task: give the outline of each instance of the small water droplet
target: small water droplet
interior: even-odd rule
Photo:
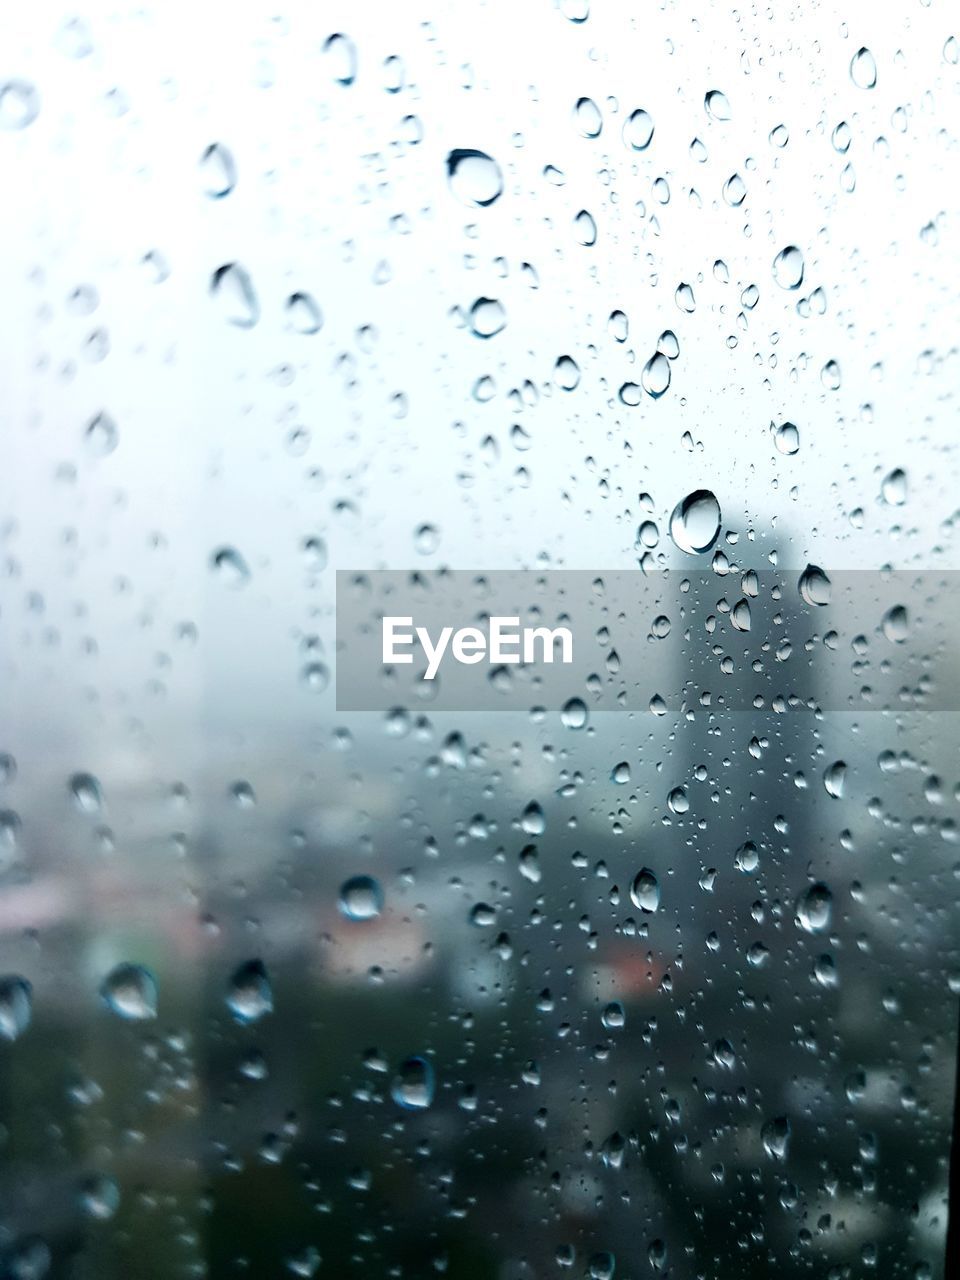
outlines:
[[[97,1175],[86,1180],[81,1190],[80,1201],[82,1211],[89,1217],[98,1221],[106,1221],[113,1217],[120,1203],[120,1195],[119,1188],[115,1180],[105,1175]]]
[[[729,121],[731,117],[731,110],[729,102],[726,96],[722,91],[715,89],[710,91],[705,95],[704,106],[707,113],[712,119],[721,122]]]
[[[149,1020],[156,1016],[158,994],[156,981],[150,971],[138,964],[122,963],[114,968],[103,981],[100,990],[101,999],[112,1013],[127,1021]]]
[[[831,581],[825,572],[819,567],[809,563],[799,578],[798,586],[801,597],[807,605],[823,607],[829,605],[831,600]]]
[[[223,199],[232,193],[237,183],[237,172],[235,162],[231,152],[223,143],[215,142],[208,145],[201,156],[200,164],[205,193],[212,199]]]
[[[30,1025],[32,1014],[32,985],[25,979],[17,975],[8,975],[0,978],[0,1038],[11,1042],[17,1040]]]
[[[660,905],[660,887],[656,876],[653,871],[648,868],[643,868],[635,877],[630,888],[630,896],[633,903],[638,909],[648,914],[655,913]]]
[[[850,64],[850,76],[855,86],[861,89],[868,90],[874,88],[877,82],[877,69],[874,57],[869,49],[862,46],[853,57]]]
[[[256,325],[260,316],[259,303],[249,274],[240,264],[233,262],[224,264],[216,269],[211,277],[210,294],[216,300],[223,318],[234,327],[248,329]]]
[[[654,135],[654,121],[645,109],[639,108],[631,113],[624,123],[622,130],[623,142],[634,151],[642,151],[648,148]]]
[[[320,331],[323,325],[323,315],[320,307],[312,295],[304,291],[296,291],[288,296],[284,305],[285,312],[291,329],[295,332],[307,336],[315,334]]]
[[[433,1067],[425,1058],[416,1055],[407,1058],[400,1066],[391,1086],[391,1096],[394,1102],[405,1110],[422,1110],[428,1108],[433,1101],[435,1090],[435,1075]]]
[[[88,453],[93,457],[105,457],[114,452],[118,444],[119,436],[117,427],[110,415],[105,412],[99,412],[90,422],[86,428],[84,435],[84,443]]]
[[[446,164],[449,185],[452,193],[462,203],[470,207],[489,207],[502,195],[503,185],[502,174],[495,160],[484,152],[471,149],[454,149],[447,155]]]
[[[805,266],[803,255],[799,248],[793,245],[789,245],[780,251],[776,256],[773,263],[773,275],[776,282],[780,287],[786,290],[797,290],[803,282]]]
[[[677,548],[691,555],[702,554],[713,546],[720,532],[721,512],[717,499],[711,491],[700,489],[689,494],[674,508],[670,520],[670,535]]]
[[[83,813],[91,815],[98,814],[103,808],[103,798],[101,786],[97,778],[88,773],[76,773],[69,780],[69,790],[76,805]]]
[[[383,892],[377,880],[367,875],[358,875],[345,881],[340,890],[338,905],[341,913],[348,919],[355,921],[365,921],[379,917],[383,908]]]
[[[229,588],[236,589],[246,585],[251,576],[249,568],[245,560],[235,548],[229,547],[222,547],[212,553],[210,559],[211,567],[220,581]]]
[[[357,73],[357,51],[354,42],[347,36],[341,33],[334,33],[324,42],[323,51],[330,76],[335,82],[345,87],[353,84]]]
[[[40,99],[36,88],[28,81],[16,78],[0,82],[0,128],[11,131],[26,129],[37,117],[40,107]]]
[[[574,228],[577,242],[586,247],[594,246],[597,239],[597,229],[595,221],[591,214],[586,210],[581,210],[574,217]]]
[[[254,1022],[273,1011],[273,996],[270,982],[264,963],[257,958],[240,965],[234,972],[231,978],[226,998],[227,1005],[237,1022],[246,1025]]]

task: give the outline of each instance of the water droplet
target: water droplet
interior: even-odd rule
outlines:
[[[881,485],[881,496],[886,504],[892,506],[899,506],[906,503],[908,493],[907,476],[905,470],[897,468],[887,474],[884,478]]]
[[[874,57],[869,49],[862,46],[853,57],[850,64],[850,76],[855,86],[861,89],[868,90],[872,89],[877,84],[877,69]]]
[[[566,728],[575,729],[581,729],[586,725],[588,718],[588,710],[586,704],[579,698],[574,697],[568,700],[564,705],[561,712],[561,722]]]
[[[629,783],[631,779],[631,773],[629,763],[624,761],[618,763],[611,772],[611,780],[618,785],[625,785]]]
[[[119,1188],[115,1180],[105,1175],[97,1175],[87,1180],[81,1189],[80,1200],[82,1211],[89,1217],[99,1221],[106,1221],[113,1217],[120,1203],[120,1195]]]
[[[722,91],[714,89],[705,94],[704,104],[707,114],[716,121],[723,122],[729,121],[731,117],[731,108],[728,100]]]
[[[618,397],[621,403],[628,407],[636,407],[641,403],[642,397],[642,389],[638,383],[628,381],[622,384],[618,392]]]
[[[627,316],[622,310],[615,310],[610,313],[608,320],[608,330],[612,337],[619,343],[625,342],[629,333],[629,325]]]
[[[679,355],[680,350],[678,340],[675,334],[672,330],[668,329],[662,332],[658,340],[657,351],[667,357],[668,360],[675,360]]]
[[[812,606],[826,606],[830,604],[831,598],[831,581],[825,572],[819,567],[809,563],[799,578],[798,586],[801,597],[806,604]]]
[[[541,806],[535,801],[529,804],[524,811],[521,820],[521,827],[528,835],[542,835],[546,828],[546,821]]]
[[[0,83],[0,128],[11,131],[26,129],[37,117],[40,107],[40,98],[36,89],[29,81],[13,78]]]
[[[506,314],[503,306],[498,300],[484,297],[480,297],[472,304],[469,314],[469,322],[471,331],[477,338],[488,339],[500,333],[506,325]]]
[[[786,1117],[778,1117],[765,1123],[761,1130],[761,1138],[763,1146],[768,1156],[777,1161],[783,1161],[787,1158],[791,1129],[789,1121]]]
[[[951,65],[957,65],[960,61],[960,43],[955,36],[950,35],[945,42],[943,49],[943,55],[944,61]]]
[[[273,1011],[273,996],[270,982],[264,963],[257,958],[239,966],[232,975],[226,998],[226,1002],[236,1021],[244,1025],[252,1023]]]
[[[239,263],[226,263],[215,270],[211,278],[210,293],[216,301],[225,320],[234,327],[249,329],[256,325],[260,316],[259,304],[249,273]]]
[[[825,788],[828,794],[834,798],[841,799],[843,795],[847,768],[846,763],[841,760],[834,763],[825,771],[823,779]]]
[[[670,519],[670,535],[678,549],[692,555],[708,551],[714,544],[720,532],[721,513],[718,501],[711,491],[700,489],[689,494],[675,507]]]
[[[655,913],[660,905],[660,887],[656,875],[648,868],[643,868],[635,877],[630,888],[630,896],[633,903],[638,909],[648,914]]]
[[[435,1090],[435,1075],[433,1067],[425,1058],[416,1055],[407,1058],[401,1065],[391,1085],[391,1096],[394,1102],[405,1110],[422,1110],[428,1108],[433,1101]]]
[[[671,367],[667,357],[658,351],[648,361],[641,372],[641,383],[644,390],[651,398],[658,399],[666,392],[670,385],[671,379]]]
[[[357,51],[353,41],[343,33],[335,33],[326,40],[323,50],[329,73],[335,82],[345,87],[353,84],[357,73]]]
[[[100,812],[103,806],[103,798],[102,791],[99,781],[92,775],[88,773],[76,773],[70,778],[69,789],[75,803],[82,813],[93,815]]]
[[[780,251],[776,256],[773,263],[773,275],[776,282],[780,287],[786,290],[797,290],[803,282],[805,266],[803,256],[799,248],[793,245],[789,245]]]
[[[717,1065],[727,1070],[732,1070],[736,1062],[736,1057],[734,1049],[729,1040],[723,1038],[716,1041],[713,1047],[713,1058]]]
[[[321,309],[311,294],[303,291],[298,291],[289,295],[284,305],[285,312],[291,329],[297,333],[308,336],[318,333],[323,325],[323,317]]]
[[[234,190],[237,180],[236,165],[231,151],[222,143],[215,142],[208,145],[201,156],[200,164],[205,193],[212,199],[224,199]]]
[[[841,373],[839,365],[835,360],[828,360],[821,371],[821,380],[824,386],[829,390],[838,390],[841,384]]]
[[[321,662],[316,661],[305,664],[301,672],[301,681],[309,692],[318,694],[324,692],[329,685],[329,669]]]
[[[560,11],[566,19],[575,24],[580,24],[586,21],[590,12],[589,0],[560,0]]]
[[[817,882],[809,888],[799,902],[797,909],[797,920],[801,928],[807,933],[821,933],[829,927],[832,914],[832,894],[829,888],[821,882]]]
[[[481,151],[469,149],[454,149],[447,155],[446,165],[449,185],[452,193],[462,203],[470,207],[489,207],[502,195],[503,185],[501,170],[494,159]]]
[[[888,610],[883,617],[881,625],[885,638],[892,643],[903,643],[909,636],[909,617],[907,609],[901,605],[897,605]]]
[[[581,210],[574,216],[574,228],[577,241],[586,248],[595,244],[597,239],[597,229],[595,221],[591,214],[586,210]]]
[[[101,999],[112,1013],[127,1021],[149,1020],[156,1016],[158,994],[156,981],[150,971],[138,964],[122,963],[114,968],[103,981],[100,990]]]
[[[846,121],[842,121],[835,126],[831,136],[831,141],[834,148],[839,154],[845,154],[849,149],[852,139],[852,134],[849,126]]]
[[[792,423],[786,422],[775,428],[774,440],[777,450],[782,454],[789,456],[796,454],[799,449],[799,435],[798,428]]]
[[[599,109],[594,101],[588,97],[582,97],[577,102],[574,109],[574,116],[577,128],[583,137],[593,138],[598,137],[602,129],[602,117]]]
[[[349,879],[341,886],[338,905],[341,912],[346,918],[355,921],[365,921],[379,917],[383,908],[383,892],[377,880],[367,875],[359,875]]]
[[[759,851],[757,845],[751,841],[747,841],[738,848],[735,858],[735,866],[741,871],[747,874],[751,874],[756,871],[759,864]]]
[[[654,132],[654,123],[652,118],[645,109],[639,108],[631,113],[624,123],[622,131],[623,142],[634,151],[643,151],[650,145]]]
[[[99,412],[90,422],[86,428],[84,435],[84,443],[88,453],[94,457],[105,457],[114,452],[118,443],[118,430],[114,421],[107,412]]]
[[[495,923],[497,918],[495,909],[487,903],[481,902],[474,905],[470,912],[469,919],[472,926],[479,928],[491,928]]]
[[[0,978],[0,1038],[11,1042],[17,1040],[30,1025],[32,1014],[32,985],[25,979],[17,975],[8,975]]]
[[[724,200],[732,207],[738,207],[744,202],[747,192],[745,183],[738,173],[734,173],[724,184],[722,191]]]
[[[741,632],[749,632],[751,628],[751,611],[748,601],[744,598],[737,602],[731,611],[731,622],[735,629]]]
[[[604,1008],[601,1015],[602,1025],[607,1029],[621,1029],[625,1024],[625,1015],[623,1007],[621,1003],[615,1001],[607,1004]]]
[[[667,798],[668,806],[673,813],[677,815],[681,815],[688,812],[690,806],[688,797],[686,791],[683,787],[678,787],[671,790]]]
[[[675,301],[678,309],[688,314],[692,314],[696,308],[695,296],[692,287],[689,283],[682,282],[677,288],[675,292]]]
[[[440,530],[433,524],[422,524],[414,531],[414,546],[417,553],[423,555],[431,555],[436,552],[440,544]]]
[[[771,144],[779,149],[785,148],[789,140],[789,134],[787,128],[783,124],[779,124],[771,130],[769,137]]]
[[[563,390],[572,391],[578,386],[580,379],[580,369],[576,362],[568,355],[563,355],[557,359],[554,370],[554,383]]]
[[[210,561],[211,566],[219,581],[229,588],[237,589],[246,585],[250,578],[250,571],[246,562],[237,550],[231,547],[224,547],[218,549],[211,554]]]

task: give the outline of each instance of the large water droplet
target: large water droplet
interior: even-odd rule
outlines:
[[[81,1190],[80,1199],[81,1208],[87,1216],[98,1221],[106,1221],[113,1217],[120,1203],[120,1190],[115,1180],[105,1175],[97,1175],[86,1180]]]
[[[215,270],[211,278],[210,292],[218,304],[222,316],[230,324],[238,328],[249,329],[255,326],[260,316],[260,306],[251,279],[246,269],[237,263],[226,263]]]
[[[84,444],[87,451],[91,456],[100,458],[105,457],[114,452],[118,443],[119,435],[117,427],[110,415],[105,412],[100,412],[90,421],[84,433]]]
[[[233,547],[224,547],[218,549],[211,554],[210,561],[211,566],[217,577],[225,586],[236,589],[246,585],[250,578],[250,570],[241,554]]]
[[[335,82],[343,86],[349,86],[354,82],[357,72],[357,51],[354,42],[347,36],[341,33],[336,33],[328,37],[323,47],[323,53],[329,73]]]
[[[809,888],[798,903],[797,912],[797,920],[801,928],[807,933],[822,933],[829,927],[832,914],[832,894],[827,885],[817,882]]]
[[[463,204],[472,207],[489,207],[502,195],[503,183],[500,168],[492,157],[481,151],[470,149],[454,149],[447,155],[446,165],[449,185],[452,193]]]
[[[888,610],[884,615],[881,622],[881,629],[886,639],[893,643],[902,643],[907,640],[909,633],[909,615],[905,606],[897,605]]]
[[[563,355],[557,359],[554,369],[553,379],[556,386],[566,391],[572,391],[578,386],[580,379],[580,368],[570,355]]]
[[[100,812],[103,806],[103,798],[100,784],[96,777],[88,773],[76,773],[69,779],[69,789],[75,804],[83,813],[92,815]]]
[[[807,605],[823,607],[829,605],[831,600],[831,581],[825,572],[816,565],[808,564],[799,579],[798,586],[801,597]]]
[[[585,137],[592,138],[598,137],[602,129],[602,116],[596,103],[590,97],[582,97],[575,103],[574,116],[578,131]]]
[[[776,256],[773,263],[773,275],[776,282],[780,287],[786,290],[797,290],[803,282],[805,265],[802,253],[797,246],[789,245],[780,251]]]
[[[114,968],[103,981],[100,990],[101,997],[108,1009],[117,1016],[128,1021],[150,1020],[156,1016],[158,994],[156,981],[150,971],[138,964],[122,963]]]
[[[261,960],[255,959],[244,963],[235,970],[231,978],[226,997],[226,1002],[236,1021],[242,1024],[251,1024],[273,1011],[273,999],[272,988],[266,968]]]
[[[567,729],[581,729],[586,725],[588,718],[588,709],[582,699],[575,697],[568,700],[564,705],[561,711],[561,722]]]
[[[845,761],[839,760],[828,767],[823,776],[824,785],[828,794],[835,799],[843,798],[847,767]]]
[[[24,129],[36,119],[40,108],[39,94],[34,86],[26,80],[14,78],[0,83],[0,128],[12,131]]]
[[[675,507],[670,519],[670,536],[679,549],[691,555],[699,554],[710,550],[720,533],[721,511],[717,499],[711,491],[700,489],[689,494]]]
[[[484,297],[480,297],[472,304],[469,314],[469,323],[471,331],[478,338],[489,339],[502,331],[506,324],[506,314],[503,306],[499,300]]]
[[[643,868],[635,877],[630,888],[630,896],[633,903],[638,909],[646,913],[651,914],[656,912],[660,903],[660,887],[656,876],[653,871],[648,868]]]
[[[223,199],[234,190],[237,180],[237,172],[235,162],[231,152],[223,143],[215,142],[208,145],[201,156],[200,164],[205,193],[212,199]]]
[[[298,291],[289,295],[285,303],[285,312],[291,329],[300,334],[308,336],[318,333],[323,325],[323,315],[319,305],[310,293],[303,291]]]
[[[852,58],[850,65],[850,76],[855,86],[861,89],[868,90],[873,88],[877,82],[877,69],[874,57],[869,49],[865,47],[861,47]]]
[[[341,912],[346,918],[355,921],[366,921],[378,917],[383,909],[383,892],[377,880],[367,875],[359,875],[349,879],[341,886],[338,905]]]
[[[725,181],[722,191],[725,202],[732,207],[738,207],[744,202],[747,192],[746,186],[741,176],[736,172]]]
[[[789,1121],[786,1117],[778,1117],[765,1123],[761,1131],[761,1138],[763,1146],[768,1156],[777,1161],[783,1161],[787,1158],[791,1129]]]
[[[906,472],[900,468],[896,468],[888,473],[884,478],[881,485],[881,494],[885,503],[892,506],[899,506],[905,504],[908,492],[907,477]]]
[[[17,975],[8,975],[0,978],[0,1038],[9,1041],[16,1041],[28,1027],[32,1016],[32,985],[25,979]]]
[[[645,392],[653,399],[658,399],[666,392],[670,385],[671,377],[671,369],[670,362],[662,352],[656,352],[645,365],[641,374],[641,383]]]
[[[777,450],[782,454],[789,456],[796,454],[799,449],[799,434],[798,429],[793,423],[785,422],[775,429],[774,439]]]
[[[714,89],[705,94],[704,104],[707,114],[713,119],[720,122],[730,121],[731,115],[731,110],[729,102],[726,96],[722,91]]]
[[[623,140],[632,150],[643,151],[650,145],[654,132],[654,123],[652,118],[645,109],[639,108],[631,113],[624,123],[622,131]]]
[[[597,239],[597,228],[594,218],[587,210],[581,210],[574,216],[574,229],[577,242],[586,247],[590,247],[595,244]]]
[[[432,1065],[424,1058],[416,1055],[407,1058],[401,1065],[391,1085],[391,1098],[402,1108],[408,1110],[422,1110],[428,1108],[433,1101],[435,1090],[435,1074]]]

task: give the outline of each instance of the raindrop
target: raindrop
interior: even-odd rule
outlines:
[[[714,494],[708,490],[699,489],[689,494],[674,508],[670,520],[670,535],[678,549],[692,555],[701,554],[713,546],[719,534],[721,518],[720,506]]]
[[[236,1021],[246,1025],[254,1022],[273,1011],[273,998],[271,984],[264,964],[257,958],[239,966],[232,975],[226,998],[226,1002]]]
[[[620,310],[614,310],[610,315],[608,319],[608,331],[615,340],[620,343],[625,342],[629,333],[629,328],[628,319],[625,313]]]
[[[588,709],[582,699],[575,697],[568,700],[564,705],[561,712],[561,722],[567,729],[581,729],[586,725],[588,718]]]
[[[246,562],[237,550],[231,547],[222,547],[211,553],[210,564],[219,581],[229,588],[235,589],[245,586],[250,578],[250,571]]]
[[[900,468],[896,468],[887,474],[884,478],[881,485],[881,496],[886,504],[892,506],[899,506],[906,503],[908,490],[907,485],[907,476],[904,470]]]
[[[546,821],[541,806],[535,801],[529,804],[524,811],[521,820],[521,827],[528,835],[542,835],[546,828]]]
[[[201,157],[200,164],[205,193],[212,199],[224,199],[234,190],[237,180],[236,165],[231,151],[222,143],[214,142],[207,146]]]
[[[798,587],[801,597],[806,604],[812,606],[826,606],[830,604],[831,598],[831,581],[825,572],[818,566],[808,564],[799,579]]]
[[[838,390],[841,384],[841,373],[839,365],[835,360],[829,360],[824,366],[821,373],[821,380],[824,386],[829,390]]]
[[[744,181],[738,173],[734,173],[724,184],[722,192],[724,200],[732,207],[738,207],[744,202],[747,192]]]
[[[624,761],[618,763],[613,769],[611,773],[611,780],[618,785],[625,785],[629,783],[631,779],[631,773],[629,763]]]
[[[799,902],[797,909],[797,920],[801,928],[807,933],[821,933],[829,927],[832,913],[832,895],[830,889],[821,882],[817,882],[808,889]]]
[[[646,363],[641,374],[641,383],[644,390],[651,398],[658,399],[666,392],[670,385],[671,377],[671,368],[668,359],[661,353],[657,352]]]
[[[868,90],[874,88],[877,82],[877,69],[875,60],[870,50],[862,46],[853,57],[850,64],[850,76],[855,86],[861,89]]]
[[[112,1013],[127,1021],[149,1020],[156,1016],[158,995],[156,982],[152,974],[144,966],[128,963],[122,963],[114,968],[103,981],[100,990],[101,999]]]
[[[118,443],[118,430],[114,421],[107,412],[99,412],[90,422],[86,428],[84,435],[84,443],[89,454],[94,457],[105,457],[114,452]]]
[[[692,288],[689,283],[682,282],[677,288],[675,292],[675,301],[678,308],[682,311],[688,314],[692,314],[696,307],[695,295]]]
[[[641,403],[642,397],[642,389],[637,383],[628,381],[622,384],[618,392],[618,397],[621,403],[629,407],[635,407]]]
[[[763,1146],[768,1156],[777,1161],[786,1160],[791,1132],[791,1127],[789,1121],[786,1117],[778,1117],[765,1123],[761,1131],[761,1138]]]
[[[731,111],[729,102],[724,93],[717,89],[709,91],[705,96],[704,104],[707,114],[714,120],[721,122],[729,121],[731,117]]]
[[[383,908],[383,892],[377,880],[367,875],[359,875],[349,879],[341,886],[338,903],[341,914],[351,921],[365,921],[379,917]]]
[[[428,1108],[433,1101],[435,1090],[435,1075],[433,1067],[425,1058],[418,1056],[410,1056],[402,1063],[391,1085],[391,1096],[394,1102],[405,1110],[422,1110]]]
[[[630,896],[633,903],[638,909],[648,914],[655,913],[660,905],[660,886],[655,874],[649,868],[643,868],[635,877],[630,888]]]
[[[779,124],[770,131],[769,140],[771,144],[779,149],[785,148],[789,140],[789,134],[787,129],[783,124]]]
[[[903,643],[909,636],[909,617],[907,609],[901,605],[897,605],[888,610],[883,616],[881,627],[885,638],[892,643]]]
[[[751,611],[748,601],[744,598],[739,601],[733,608],[731,612],[731,622],[735,629],[741,632],[749,632],[751,628]]]
[[[633,111],[624,123],[622,131],[623,142],[634,151],[643,151],[650,145],[654,132],[654,123],[652,118],[645,109],[640,108]]]
[[[784,455],[791,456],[797,453],[799,449],[799,435],[798,428],[792,423],[786,422],[775,428],[774,440],[777,450]]]
[[[828,794],[835,799],[843,798],[847,766],[844,761],[840,760],[832,764],[825,772],[823,778],[825,788]]]
[[[357,70],[357,51],[352,39],[340,33],[335,33],[326,40],[323,50],[330,73],[335,82],[343,86],[349,86],[355,81]]]
[[[594,101],[588,97],[582,97],[577,101],[574,111],[574,115],[577,127],[582,136],[589,138],[596,138],[602,131],[602,117],[599,109]]]
[[[736,1062],[736,1057],[734,1049],[729,1040],[723,1038],[716,1041],[713,1047],[713,1058],[716,1064],[727,1070],[732,1070]]]
[[[471,149],[454,149],[447,155],[446,164],[449,185],[452,193],[462,203],[470,207],[489,207],[502,195],[503,185],[502,174],[496,161],[484,152]]]
[[[604,1008],[601,1015],[602,1025],[607,1029],[621,1029],[625,1024],[625,1015],[623,1007],[619,1002],[614,1001],[607,1004]]]
[[[852,134],[849,126],[846,121],[842,121],[834,127],[831,137],[832,145],[839,154],[845,154],[849,149],[852,139]]]
[[[81,812],[91,815],[99,813],[103,806],[102,790],[98,779],[89,773],[76,773],[69,779],[69,789],[75,804]]]
[[[560,0],[560,11],[571,23],[580,24],[586,21],[590,12],[589,0]]]
[[[30,82],[20,79],[11,79],[0,83],[0,128],[11,131],[22,130],[29,126],[37,117],[40,107],[39,95],[36,89]]]
[[[32,1014],[32,985],[25,979],[16,975],[8,975],[0,978],[0,1038],[7,1041],[16,1041],[29,1026]]]
[[[803,282],[804,274],[804,260],[800,249],[795,246],[791,245],[781,250],[776,256],[773,263],[773,275],[776,282],[780,287],[786,290],[797,290]]]
[[[681,815],[689,811],[689,800],[686,791],[683,787],[678,787],[671,790],[667,798],[668,807],[676,815]]]
[[[105,1221],[113,1217],[120,1203],[120,1195],[119,1188],[115,1180],[105,1175],[97,1175],[87,1180],[83,1185],[80,1196],[80,1202],[83,1212],[89,1217],[99,1221]]]
[[[586,248],[595,244],[597,239],[597,229],[595,221],[590,213],[586,210],[581,210],[574,217],[574,228],[577,241]]]
[[[563,390],[572,391],[578,386],[580,379],[580,369],[576,362],[568,354],[558,358],[555,365],[553,378],[556,385]]]
[[[759,864],[759,851],[757,845],[751,841],[746,841],[736,850],[735,863],[737,869],[747,874],[751,874],[756,871]]]
[[[496,923],[496,911],[489,904],[482,902],[474,905],[471,910],[469,918],[470,922],[474,927],[481,928],[490,928]]]
[[[469,321],[471,332],[477,337],[483,339],[489,339],[502,331],[506,324],[506,314],[503,306],[498,300],[484,297],[480,297],[472,304],[469,314]]]
[[[295,332],[304,335],[314,335],[323,327],[323,317],[321,309],[311,294],[303,291],[298,291],[289,295],[284,304],[284,308],[290,328]]]
[[[216,299],[224,319],[234,327],[249,329],[255,326],[260,316],[260,306],[248,271],[237,263],[226,263],[215,270],[211,278],[209,294]]]

